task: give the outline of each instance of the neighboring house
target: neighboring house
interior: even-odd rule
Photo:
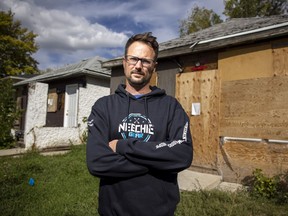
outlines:
[[[19,139],[20,138],[23,136],[23,132],[22,132],[21,128],[24,128],[23,122],[22,120],[23,116],[21,116],[20,119],[19,119],[14,122],[14,126],[11,131],[12,135],[18,140],[18,143],[21,147],[22,143]],[[25,75],[20,75],[8,76],[4,78],[2,78],[3,80],[8,79],[10,79],[12,82],[14,84],[21,81],[37,76],[39,74],[23,74]],[[17,103],[17,107],[22,107],[21,101],[22,103],[21,97],[19,97],[21,93],[22,92],[16,91],[15,96],[16,99],[17,97],[16,105]]]
[[[40,149],[55,147],[59,147],[82,143],[85,136],[86,126],[85,118],[87,118],[90,113],[92,106],[98,98],[109,94],[110,76],[110,70],[101,67],[101,64],[104,59],[99,57],[94,57],[75,64],[68,65],[64,67],[19,82],[14,85],[18,93],[17,101],[24,112],[20,121],[21,129],[23,133],[23,141],[26,149],[30,149],[33,147]]]
[[[180,101],[190,118],[192,135],[194,147],[194,159],[192,165],[189,169],[208,173],[218,174],[222,176],[225,181],[240,182],[256,168],[262,169],[266,174],[273,175],[288,170],[288,20],[288,15],[261,18],[245,18],[233,19],[181,38],[177,38],[160,44],[160,48],[157,71],[153,81],[158,87],[166,89],[167,94],[174,96]],[[102,67],[111,68],[111,82],[110,87],[112,93],[117,87],[118,83],[124,82],[124,78],[121,57],[104,62]]]

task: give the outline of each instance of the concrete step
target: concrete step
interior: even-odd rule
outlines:
[[[192,191],[195,190],[207,190],[216,188],[222,181],[222,177],[217,175],[208,174],[196,172],[189,170],[184,170],[178,174],[178,183],[181,191],[182,190]]]
[[[207,190],[216,189],[228,192],[234,192],[245,189],[243,185],[235,183],[225,182],[222,181],[222,177],[218,175],[209,174],[197,172],[189,170],[184,170],[178,174],[178,181],[180,190],[192,191]]]

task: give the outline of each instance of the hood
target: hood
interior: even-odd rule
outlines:
[[[140,98],[145,97],[147,99],[149,98],[162,96],[166,95],[166,94],[165,90],[159,88],[155,86],[150,86],[151,92],[140,97]],[[126,86],[127,85],[122,84],[121,83],[115,91],[115,94],[117,94],[122,97],[127,97],[127,96],[132,99],[137,99],[134,96],[125,90]]]
[[[145,94],[137,98],[136,97],[125,90],[126,86],[127,85],[121,84],[120,84],[117,89],[116,88],[115,94],[126,100],[127,100],[127,109],[126,107],[127,112],[127,116],[129,116],[130,112],[131,101],[137,101],[141,102],[139,104],[143,103],[144,108],[145,112],[145,115],[149,120],[148,101],[153,101],[153,100],[166,95],[166,94],[165,90],[163,90],[155,86],[151,87],[150,85],[151,92],[147,94]],[[126,136],[127,138],[128,136],[128,130]]]

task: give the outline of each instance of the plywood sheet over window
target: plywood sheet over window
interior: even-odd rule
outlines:
[[[288,138],[288,89],[288,76],[282,77],[272,77],[247,80],[229,81],[223,82],[221,90],[220,117],[220,132],[221,136],[236,137],[250,138],[287,140]]]
[[[220,82],[217,70],[209,70],[211,71],[194,72],[184,73],[176,75],[176,97],[179,101],[190,118],[190,126],[194,149],[194,153],[193,166],[211,169],[217,169],[217,152],[219,144],[219,100]],[[199,103],[200,107],[200,111],[199,115],[194,115],[192,111],[192,106]]]
[[[248,46],[240,48],[231,49],[221,53],[219,53],[219,61],[218,68],[221,75],[221,81],[237,80],[250,79],[264,77],[272,77],[274,73],[273,72],[273,55],[271,47],[271,44],[267,43],[267,44],[255,46]]]
[[[54,89],[49,89],[47,103],[47,112],[55,112],[57,111],[58,97],[56,90],[56,88],[52,88]]]

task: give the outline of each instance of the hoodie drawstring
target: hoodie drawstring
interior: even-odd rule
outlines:
[[[128,120],[129,116],[130,112],[129,114],[130,108],[130,99],[129,92],[126,92],[127,100],[128,100],[127,113],[127,118]],[[126,130],[126,139],[128,139],[128,130]]]
[[[148,107],[147,98],[145,95],[144,99],[144,103],[145,115],[147,119],[149,119],[148,112]]]

